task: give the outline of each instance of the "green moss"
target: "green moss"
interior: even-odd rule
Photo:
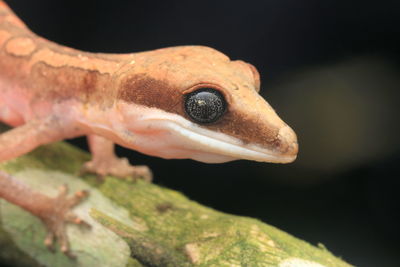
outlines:
[[[327,266],[350,266],[336,258],[326,250],[312,246],[258,220],[225,214],[203,206],[186,198],[177,192],[140,181],[135,184],[115,179],[109,179],[99,188],[103,193],[115,202],[129,210],[133,218],[138,217],[142,219],[150,230],[145,235],[152,240],[163,243],[185,255],[192,252],[200,254],[194,261],[205,266],[223,266],[223,264],[237,264],[241,266],[277,266],[285,259],[293,257],[318,262]],[[108,220],[104,216],[102,223]],[[102,217],[98,214],[96,218]]]
[[[132,258],[128,261],[127,266],[237,266],[289,266],[294,262],[301,262],[307,266],[351,266],[337,258],[324,248],[313,246],[273,227],[254,219],[225,214],[203,206],[186,198],[181,193],[142,181],[134,182],[113,178],[106,179],[104,183],[99,183],[92,174],[82,178],[92,186],[98,188],[102,195],[129,212],[128,219],[123,219],[112,215],[112,211],[98,206],[91,210],[91,216],[105,227],[119,235],[130,246]],[[66,174],[73,175],[77,173],[82,163],[89,159],[89,155],[65,143],[58,143],[42,147],[28,154],[0,165],[1,169],[13,174],[29,169],[38,169],[51,173],[55,170]],[[5,229],[0,226],[0,245],[6,245],[6,252],[0,254],[0,258],[14,257],[27,266],[35,266],[35,261],[13,244]]]
[[[184,266],[188,264],[183,256],[178,253],[172,248],[166,245],[162,240],[158,241],[145,233],[134,229],[104,214],[97,210],[93,209],[91,212],[92,217],[122,237],[127,242],[131,249],[132,255],[145,265],[158,266]]]
[[[90,192],[90,197],[74,208],[73,212],[82,219],[91,225],[91,229],[70,225],[67,228],[67,234],[69,238],[72,252],[77,256],[77,260],[73,261],[58,251],[55,253],[49,253],[43,243],[45,236],[45,230],[43,224],[29,213],[9,203],[3,201],[0,208],[0,214],[4,215],[1,221],[2,229],[8,233],[19,250],[24,252],[37,260],[41,265],[54,267],[81,266],[97,266],[102,263],[105,266],[125,266],[128,261],[130,254],[130,250],[126,242],[120,237],[91,218],[89,214],[90,209],[96,208],[100,208],[106,213],[116,219],[131,227],[136,227],[130,219],[128,211],[116,205],[106,198],[96,189],[88,185],[81,180],[67,174],[55,171],[45,171],[37,169],[26,169],[14,174],[15,178],[27,185],[34,190],[49,196],[54,196],[58,194],[58,188],[63,184],[68,184],[71,193],[80,190],[85,190]]]
[[[143,265],[138,261],[136,259],[130,258],[128,261],[127,265],[125,266],[128,267],[146,267]]]

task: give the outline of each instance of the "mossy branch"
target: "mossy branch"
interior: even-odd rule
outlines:
[[[75,175],[83,162],[89,158],[88,154],[65,143],[58,143],[42,147],[27,155],[0,165],[0,169],[7,171],[39,191],[51,195],[56,193],[58,185],[67,183],[72,191],[83,189],[90,190],[90,198],[73,210],[92,225],[92,230],[84,230],[72,224],[68,229],[72,250],[78,257],[77,261],[71,260],[59,252],[53,254],[46,250],[43,244],[45,233],[41,222],[26,212],[2,200],[0,202],[0,259],[21,266],[184,266],[279,266],[283,267],[296,266],[320,267],[325,266],[351,266],[340,259],[334,256],[323,247],[315,247],[275,228],[254,219],[225,214],[203,206],[188,199],[178,192],[141,181],[135,182],[110,177],[103,183],[98,182],[94,176],[88,175],[82,178]]]

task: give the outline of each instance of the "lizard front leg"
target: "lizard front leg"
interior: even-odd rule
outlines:
[[[67,197],[67,186],[62,187],[58,196],[53,198],[34,191],[24,184],[18,181],[10,175],[0,171],[0,197],[11,203],[19,206],[41,219],[47,229],[48,233],[44,243],[50,248],[52,248],[54,239],[57,239],[60,244],[61,250],[68,256],[73,257],[69,250],[68,240],[65,230],[65,225],[69,222],[78,224],[87,225],[70,211],[71,209],[87,196],[87,192],[83,191],[77,192],[73,197]],[[70,137],[79,135],[79,128],[55,116],[51,116],[44,119],[33,120],[23,125],[8,131],[0,135],[0,161],[4,161],[19,156],[28,152],[40,145],[56,141],[66,137]]]
[[[52,115],[41,119],[34,119],[22,125],[0,134],[0,162],[20,156],[29,152],[41,145],[50,143],[67,138],[76,137],[83,134],[78,126],[67,120],[55,115]]]
[[[67,223],[79,224],[90,228],[90,226],[71,212],[71,209],[82,201],[88,194],[86,191],[77,191],[74,195],[69,197],[67,196],[68,190],[67,186],[65,185],[59,188],[59,194],[55,197],[50,197],[32,190],[27,186],[14,178],[10,175],[4,172],[0,171],[0,198],[2,198],[9,202],[19,206],[41,219],[47,230],[47,235],[45,240],[45,244],[50,250],[54,250],[54,239],[59,242],[61,251],[71,258],[75,257],[70,251],[68,239],[65,227]]]
[[[114,148],[114,143],[107,139],[97,135],[88,135],[88,142],[91,154],[93,159],[85,163],[82,167],[81,172],[89,172],[98,174],[102,178],[107,175],[111,175],[119,177],[126,177],[141,178],[147,181],[152,181],[152,174],[150,170],[147,166],[132,166],[126,158],[120,158],[115,155]]]

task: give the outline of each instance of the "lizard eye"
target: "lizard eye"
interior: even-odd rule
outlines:
[[[197,123],[204,124],[211,123],[217,121],[224,113],[226,109],[226,102],[222,94],[218,91],[214,89],[210,88],[201,88],[186,95],[184,105],[186,112],[193,121]]]

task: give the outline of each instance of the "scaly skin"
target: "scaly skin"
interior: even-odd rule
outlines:
[[[146,52],[127,54],[105,54],[84,52],[58,45],[35,35],[13,13],[4,2],[0,0],[0,120],[16,128],[0,135],[0,161],[8,160],[24,154],[43,144],[84,135],[89,136],[89,145],[93,157],[81,170],[95,172],[102,176],[110,174],[122,177],[136,175],[151,180],[151,171],[145,166],[130,166],[126,159],[119,159],[114,152],[114,143],[151,155],[166,158],[187,158],[214,163],[242,159],[281,163],[292,162],[296,157],[298,148],[295,132],[280,119],[272,108],[258,93],[260,86],[260,77],[254,66],[239,60],[233,62],[225,55],[209,47],[195,46],[172,47]],[[46,244],[51,246],[53,238],[60,239],[64,253],[70,254],[64,228],[65,222],[83,223],[68,212],[86,194],[80,193],[75,197],[67,198],[64,189],[57,198],[50,198],[33,192],[5,173],[0,173],[0,197],[18,205],[42,219],[50,232]],[[205,87],[219,91],[227,103],[227,109],[221,118],[210,124],[200,124],[191,120],[184,107],[185,95]]]

